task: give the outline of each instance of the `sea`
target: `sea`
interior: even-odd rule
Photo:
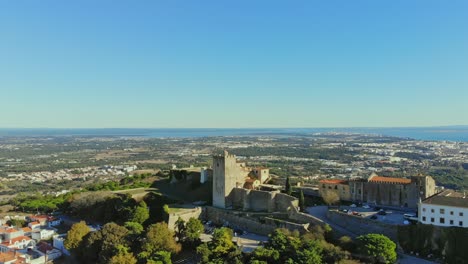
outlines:
[[[179,138],[202,137],[229,136],[249,136],[272,135],[284,135],[288,136],[314,134],[319,133],[346,133],[369,134],[407,138],[419,140],[468,142],[468,126],[446,126],[444,127],[405,127],[383,128],[241,128],[237,129],[225,128],[126,128],[80,129],[24,128],[0,128],[0,137],[28,137],[59,136],[98,136],[135,137],[164,138]]]

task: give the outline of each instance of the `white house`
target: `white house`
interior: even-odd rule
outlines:
[[[31,237],[37,241],[50,239],[51,238],[55,235],[55,230],[51,229],[43,229],[35,231],[34,230],[31,234]]]
[[[40,229],[41,225],[40,222],[35,221],[33,222],[28,223],[28,227],[29,227],[33,230]]]
[[[70,252],[65,248],[64,243],[66,236],[66,234],[60,234],[62,235],[57,235],[53,236],[53,247],[58,249],[59,250],[65,255],[69,256],[70,254]]]
[[[25,236],[20,236],[2,242],[1,244],[0,242],[0,251],[3,252],[11,251],[13,250],[21,252],[25,252],[28,247],[33,247],[35,246],[35,242],[30,238]]]
[[[468,197],[463,193],[459,193],[452,190],[446,190],[438,194],[429,197],[419,203],[418,210],[418,216],[419,222],[426,224],[430,224],[438,226],[455,227],[468,227]]]

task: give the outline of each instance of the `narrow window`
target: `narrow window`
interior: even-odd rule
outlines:
[[[445,218],[440,218],[440,223],[443,224],[445,223]]]
[[[444,214],[445,213],[445,209],[441,208],[440,210],[440,214]]]
[[[450,220],[450,225],[453,225],[454,223],[454,221],[452,220]]]
[[[431,222],[433,223],[434,222],[434,218],[431,218]]]

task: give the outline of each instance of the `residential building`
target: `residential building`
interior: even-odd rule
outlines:
[[[1,242],[3,243],[0,243],[0,251],[3,252],[12,251],[16,251],[25,252],[28,247],[34,247],[35,243],[30,237],[24,236],[20,236],[7,240]]]
[[[418,218],[421,223],[426,224],[430,224],[438,226],[444,226],[449,227],[453,226],[458,227],[468,227],[468,198],[465,193],[461,193],[450,190],[446,190],[438,194],[428,197],[419,203],[418,212]]]

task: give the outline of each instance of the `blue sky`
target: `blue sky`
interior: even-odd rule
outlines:
[[[211,127],[350,127],[468,125],[468,1],[413,0],[369,1],[218,1],[26,1],[0,1],[0,127]]]

